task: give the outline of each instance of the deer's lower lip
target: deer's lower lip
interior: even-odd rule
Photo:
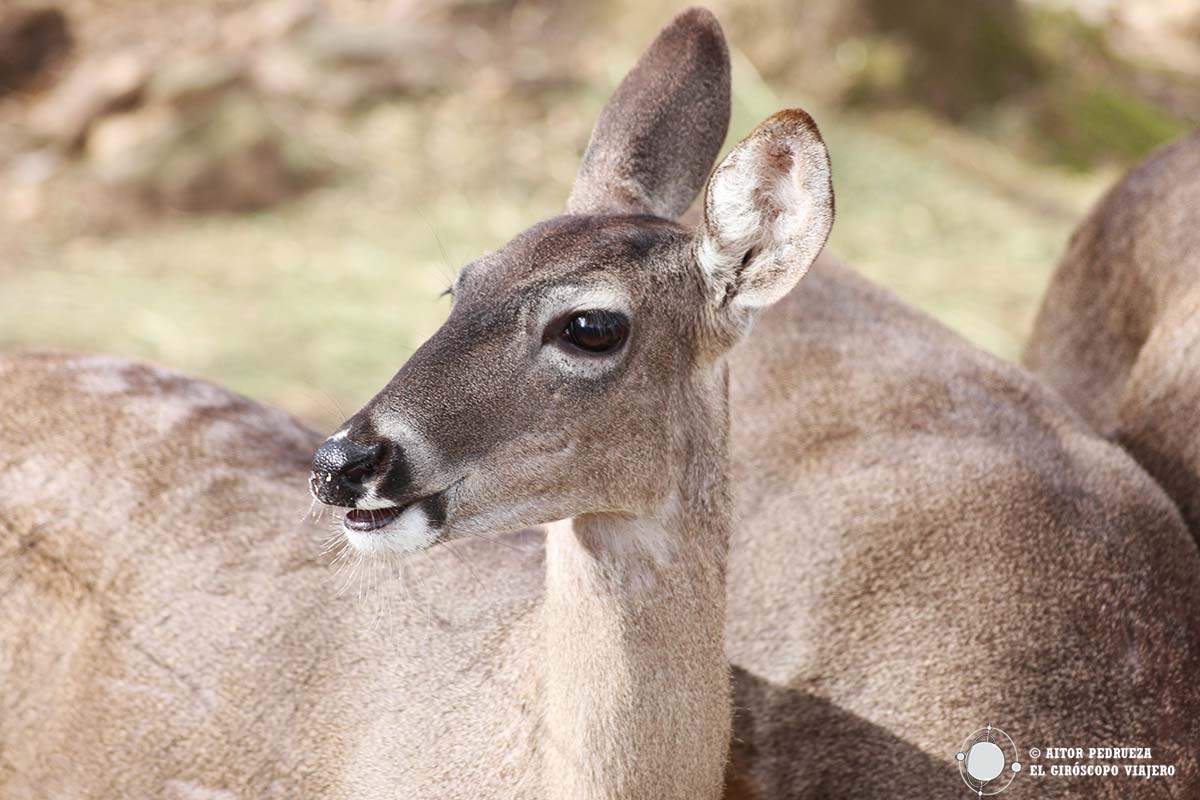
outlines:
[[[343,524],[346,528],[358,532],[369,532],[385,527],[399,518],[407,506],[393,506],[388,508],[376,509],[352,509],[344,517]]]

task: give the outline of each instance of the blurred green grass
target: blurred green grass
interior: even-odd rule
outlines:
[[[637,54],[645,36],[610,54],[601,74],[530,97],[488,98],[486,87],[415,101],[383,104],[353,122],[323,131],[328,151],[353,153],[348,178],[273,211],[249,215],[176,218],[104,236],[80,236],[70,226],[0,231],[8,240],[0,276],[0,347],[102,351],[151,360],[224,383],[254,398],[282,406],[321,428],[329,428],[375,393],[443,318],[449,303],[437,296],[463,264],[531,224],[560,210],[592,123],[606,97]],[[839,212],[830,246],[834,252],[985,347],[1007,358],[1017,353],[1051,270],[1075,221],[1112,176],[1105,172],[1084,175],[1022,161],[1002,145],[916,112],[870,113],[826,110],[795,90],[766,83],[740,53],[735,51],[735,106],[730,145],[778,108],[803,105],[813,113],[829,141]]]

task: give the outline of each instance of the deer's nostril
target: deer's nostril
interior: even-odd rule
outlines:
[[[348,506],[354,505],[362,496],[364,483],[371,478],[378,465],[383,449],[382,445],[361,445],[344,436],[327,440],[317,449],[313,459],[314,474],[325,476],[324,480],[318,480],[312,488],[316,496],[326,504]]]
[[[370,461],[348,465],[341,473],[343,479],[348,482],[361,484],[369,475],[372,470],[373,465]]]

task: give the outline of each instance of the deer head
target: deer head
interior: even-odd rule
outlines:
[[[796,284],[821,249],[832,225],[833,203],[828,156],[816,125],[802,110],[782,111],[764,122],[729,154],[707,181],[703,223],[694,231],[675,223],[700,188],[726,133],[729,103],[728,54],[717,22],[707,12],[689,9],[666,27],[622,83],[600,116],[563,215],[535,224],[501,249],[463,266],[452,291],[453,305],[448,320],[407,362],[385,388],[317,450],[310,487],[319,501],[348,508],[343,525],[348,541],[361,550],[413,550],[466,534],[515,529],[592,512],[650,514],[679,480],[685,454],[713,442],[722,453],[726,428],[723,354],[749,327],[756,311],[782,297]]]

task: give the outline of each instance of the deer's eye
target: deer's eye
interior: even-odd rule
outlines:
[[[623,314],[602,310],[586,310],[573,313],[567,317],[559,335],[560,339],[580,350],[592,353],[610,353],[621,347],[627,337],[629,326],[627,318]]]

